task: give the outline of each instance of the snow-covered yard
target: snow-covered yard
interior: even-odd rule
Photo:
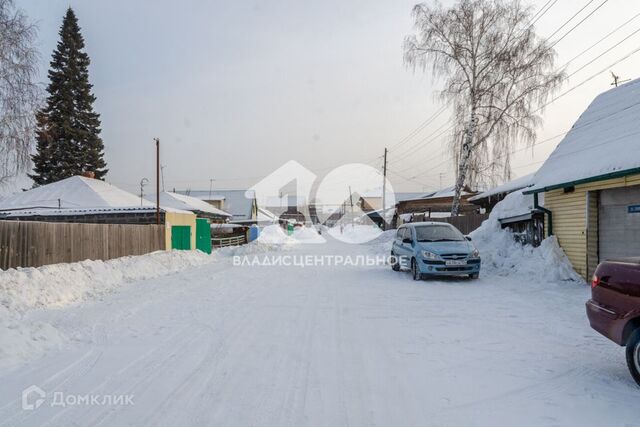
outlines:
[[[267,233],[268,241],[213,256],[177,262],[181,266],[164,270],[144,267],[152,256],[181,257],[176,254],[151,255],[138,259],[142,273],[116,279],[118,268],[107,263],[94,265],[114,280],[95,284],[85,267],[61,266],[65,273],[80,268],[89,279],[72,294],[35,299],[7,291],[8,282],[0,277],[0,320],[3,363],[0,368],[0,425],[324,425],[456,426],[461,425],[599,426],[640,425],[638,406],[640,392],[626,371],[623,351],[590,329],[583,309],[590,292],[585,284],[572,279],[551,241],[538,251],[517,247],[496,231],[495,239],[479,232],[475,238],[486,262],[480,280],[412,281],[408,273],[397,273],[382,265],[251,266],[234,264],[231,254],[259,254],[317,257],[387,254],[390,233],[371,243],[359,245],[342,243],[323,232],[324,244],[298,244],[302,241],[321,241],[305,231],[292,238]],[[68,396],[132,396],[132,405],[69,404],[52,406],[56,392]],[[22,410],[21,391],[35,384],[47,393],[43,405],[33,410]],[[136,259],[124,261],[127,271],[135,270]],[[22,345],[26,352],[6,350],[13,343]],[[24,279],[18,287],[41,282]],[[272,245],[280,240],[288,241],[284,247]]]

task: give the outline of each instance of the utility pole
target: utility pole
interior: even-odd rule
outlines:
[[[351,188],[349,185],[348,190],[349,188],[349,194],[351,213],[351,218],[352,230],[354,227],[354,217],[353,204],[353,200],[352,195]]]
[[[210,178],[210,182],[209,195],[209,200],[213,200],[211,199],[212,195],[212,190],[213,182],[216,181],[212,178]]]
[[[159,207],[160,199],[160,142],[159,138],[154,138],[156,146],[156,223],[160,226],[160,205]]]
[[[386,230],[386,188],[387,164],[387,154],[388,150],[385,146],[384,153],[383,174],[382,197],[382,208],[383,230]]]

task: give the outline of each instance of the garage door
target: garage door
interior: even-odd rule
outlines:
[[[640,256],[640,186],[634,186],[601,191],[600,196],[599,219],[599,257],[601,261],[608,259],[633,256]]]

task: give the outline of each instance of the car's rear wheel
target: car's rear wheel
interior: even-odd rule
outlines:
[[[638,385],[640,385],[640,328],[637,328],[630,336],[626,346],[626,354],[627,364],[632,376]]]
[[[398,271],[400,270],[400,266],[399,259],[392,251],[391,255],[392,259],[392,262],[391,266],[393,271]]]
[[[418,269],[416,260],[414,257],[411,261],[411,271],[413,279],[414,280],[421,280],[421,274]]]

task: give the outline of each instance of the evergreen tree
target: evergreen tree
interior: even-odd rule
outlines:
[[[36,153],[32,158],[34,165],[34,174],[30,175],[36,185],[43,185],[89,171],[94,172],[97,179],[102,179],[107,172],[104,156],[104,147],[100,135],[100,116],[93,109],[93,104],[96,99],[91,90],[92,86],[89,82],[88,67],[90,63],[89,57],[84,51],[84,42],[74,11],[69,7],[65,16],[59,33],[60,39],[53,54],[48,75],[50,82],[47,88],[48,96],[46,106],[37,114]]]

